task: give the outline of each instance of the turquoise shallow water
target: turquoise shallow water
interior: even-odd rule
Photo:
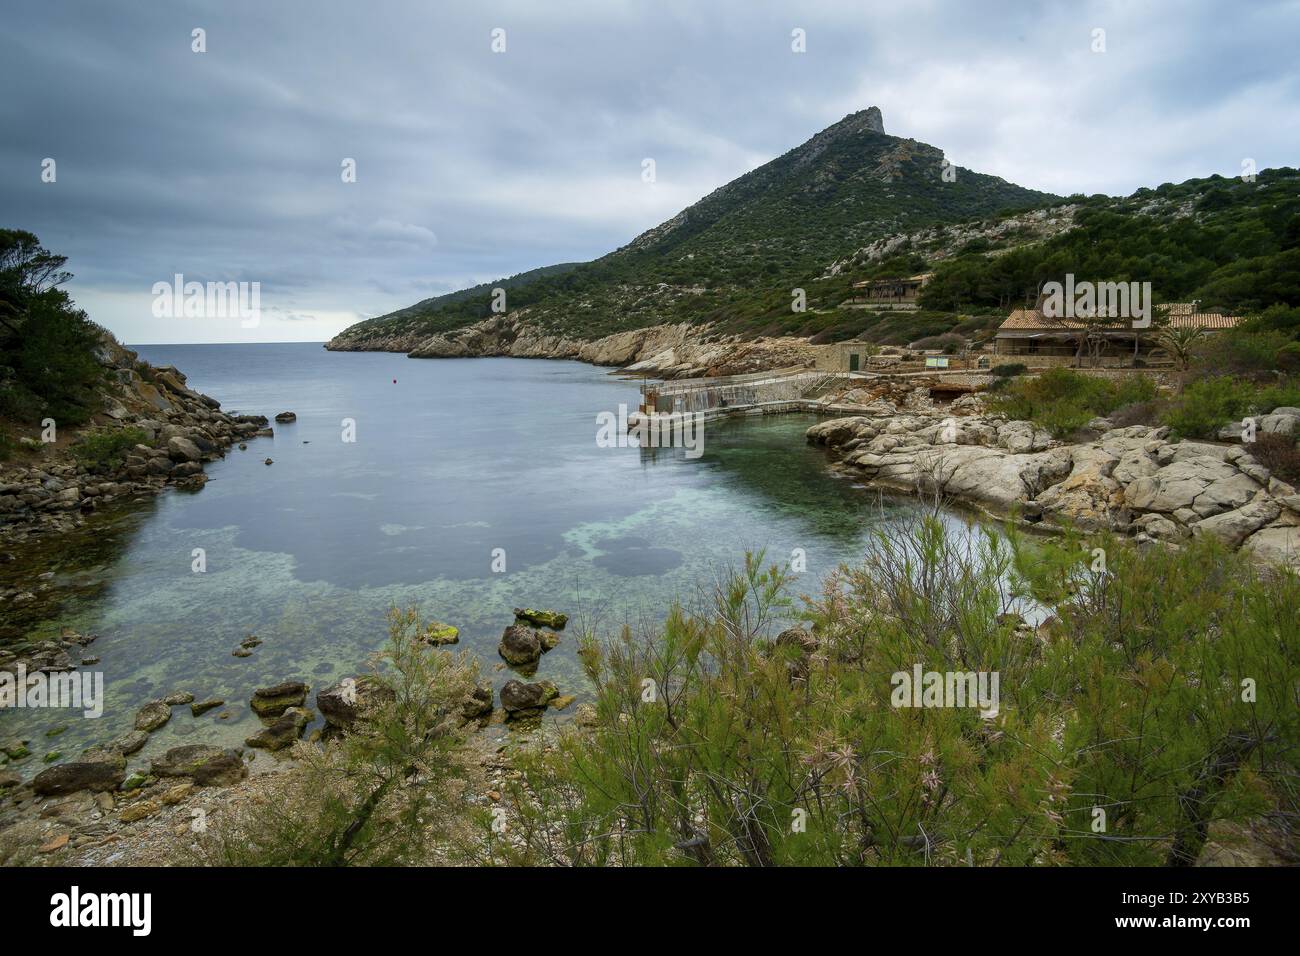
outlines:
[[[580,363],[512,359],[412,360],[398,354],[327,352],[318,345],[144,346],[138,351],[154,364],[174,364],[227,409],[264,414],[293,409],[299,420],[207,467],[210,482],[195,495],[171,491],[125,511],[45,562],[62,580],[85,583],[85,593],[27,631],[51,636],[65,626],[100,635],[91,648],[106,679],[106,709],[97,721],[49,710],[0,712],[0,738],[30,737],[35,754],[22,769],[34,773],[49,748],[71,755],[129,729],[140,703],[177,690],[225,698],[229,705],[196,719],[183,706],[135,759],[139,763],[181,741],[236,745],[261,725],[246,707],[254,687],[299,678],[318,688],[357,671],[385,639],[384,614],[390,606],[418,605],[423,615],[460,626],[462,647],[474,651],[497,688],[513,675],[497,668],[496,644],[516,605],[554,608],[572,615],[561,645],[544,657],[538,674],[583,697],[583,679],[574,653],[579,629],[609,634],[624,623],[654,625],[674,596],[690,603],[749,548],[786,562],[795,548],[805,549],[808,569],[797,589],[811,594],[824,573],[864,554],[871,525],[912,506],[880,503],[874,494],[828,474],[824,455],[802,441],[810,416],[782,416],[709,426],[702,456],[692,460],[676,449],[598,448],[596,414],[637,405],[637,385]],[[233,658],[230,651],[250,632],[265,641],[248,659]],[[191,571],[194,548],[206,551],[206,573]],[[356,442],[342,441],[344,418],[355,420]],[[504,549],[506,572],[492,572],[493,550]],[[67,730],[47,742],[45,732],[60,725]]]

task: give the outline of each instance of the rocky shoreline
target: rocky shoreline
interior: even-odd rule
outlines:
[[[106,338],[97,355],[107,374],[101,400],[102,410],[86,427],[58,430],[58,441],[45,443],[28,436],[21,440],[22,451],[11,461],[0,463],[0,563],[17,568],[0,587],[0,611],[10,618],[29,615],[59,598],[48,570],[25,577],[19,558],[47,539],[94,527],[97,515],[157,495],[168,487],[196,491],[208,480],[203,465],[224,456],[229,447],[271,433],[264,415],[227,415],[216,400],[188,388],[184,374],[172,367],[152,367],[133,352]],[[80,649],[95,638],[65,633],[63,640],[0,646],[0,668],[25,664],[31,671],[72,667],[80,661]],[[105,437],[124,435],[137,441],[107,462],[79,458],[80,442],[90,435]]]
[[[1249,445],[1169,440],[1169,428],[1138,425],[1118,428],[1100,417],[1089,423],[1090,440],[1064,444],[1030,423],[987,414],[977,394],[964,395],[949,405],[935,405],[922,388],[895,400],[877,392],[860,389],[834,399],[839,404],[858,404],[862,412],[817,423],[806,430],[807,441],[826,448],[842,468],[872,485],[897,491],[939,496],[998,518],[1013,516],[1043,528],[1117,532],[1140,540],[1174,544],[1208,533],[1269,563],[1300,565],[1300,496],[1295,487],[1276,478],[1249,453]],[[1300,408],[1279,408],[1263,420],[1288,433],[1300,432]]]
[[[244,740],[245,749],[201,744],[175,745],[133,769],[128,760],[146,747],[152,734],[172,721],[176,709],[187,709],[195,719],[227,702],[223,700],[197,700],[194,693],[182,690],[143,704],[135,716],[134,729],[68,760],[53,762],[26,781],[16,769],[0,765],[0,865],[158,865],[190,862],[197,838],[210,824],[209,818],[249,801],[272,798],[280,772],[292,767],[292,761],[261,772],[249,770],[248,749],[291,756],[319,711],[325,722],[306,739],[306,747],[351,732],[372,706],[392,697],[392,691],[368,674],[343,679],[315,693],[315,711],[307,706],[310,687],[305,681],[289,680],[254,690],[248,706],[260,719],[263,728]],[[502,687],[497,711],[491,681],[479,681],[464,699],[459,716],[462,726],[484,727],[495,718],[524,727],[527,734],[546,731],[538,719],[547,710],[565,710],[576,698],[561,695],[553,682],[512,680]],[[555,611],[516,607],[514,622],[504,630],[498,652],[508,665],[526,679],[535,674],[541,657],[558,644],[568,616]],[[514,773],[506,746],[492,746],[485,736],[476,734],[485,789],[479,799],[485,803],[500,801],[505,777]],[[420,639],[434,648],[457,643],[457,628],[433,621],[424,627]],[[0,739],[0,762],[35,760],[27,741]],[[578,726],[590,726],[595,714],[585,703],[574,714]]]
[[[331,351],[380,351],[403,352],[412,358],[511,357],[579,360],[593,365],[616,367],[627,374],[653,375],[664,379],[740,374],[782,368],[813,366],[816,349],[806,338],[790,337],[743,340],[736,336],[717,333],[711,326],[686,323],[661,325],[620,332],[592,340],[580,340],[545,333],[528,321],[526,310],[494,317],[455,331],[430,336],[417,333],[390,335],[340,334],[324,346]]]
[[[108,375],[101,412],[91,424],[48,444],[31,437],[22,438],[22,448],[39,456],[33,461],[28,454],[0,465],[0,550],[48,532],[64,532],[79,526],[96,511],[115,500],[153,494],[170,485],[193,489],[206,482],[203,464],[218,459],[233,444],[271,433],[265,415],[231,415],[221,411],[219,402],[188,387],[185,375],[172,366],[153,367],[117,343],[106,340],[98,356]],[[115,466],[99,467],[75,458],[75,440],[95,428],[108,432],[120,429],[137,429],[143,436]]]

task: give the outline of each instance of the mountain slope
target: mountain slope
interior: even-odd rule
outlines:
[[[933,146],[884,134],[879,110],[874,107],[849,116],[776,159],[723,186],[668,221],[640,235],[625,246],[590,263],[511,285],[507,298],[510,311],[546,334],[581,340],[672,322],[710,323],[724,331],[752,335],[762,332],[801,331],[791,325],[792,288],[809,288],[810,309],[818,305],[810,286],[830,263],[881,237],[940,223],[950,223],[1048,204],[1058,197],[1022,188],[995,177],[954,168],[954,181],[945,181],[943,152]],[[444,296],[349,328],[330,344],[333,348],[397,347],[424,334],[442,333],[492,317],[490,288],[450,300]]]

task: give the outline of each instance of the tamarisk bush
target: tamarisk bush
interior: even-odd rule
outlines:
[[[959,545],[936,515],[884,526],[862,566],[842,569],[797,612],[808,627],[780,629],[794,612],[785,572],[755,556],[714,590],[710,606],[693,614],[676,605],[657,633],[582,644],[582,658],[595,690],[596,726],[565,732],[553,748],[525,751],[511,799],[514,838],[493,843],[493,859],[512,863],[575,865],[1180,865],[1195,862],[1217,824],[1252,824],[1277,857],[1295,845],[1300,588],[1291,572],[1261,568],[1205,539],[1174,552],[1111,538],[1049,542],[984,532]],[[998,674],[1000,693],[994,712],[971,706],[897,706],[892,685],[919,665],[921,673]]]

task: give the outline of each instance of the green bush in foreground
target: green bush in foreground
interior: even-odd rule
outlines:
[[[1245,850],[1261,862],[1297,861],[1300,584],[1291,572],[1261,568],[1205,537],[1175,551],[1108,538],[1034,543],[988,530],[958,543],[935,516],[883,525],[863,566],[840,569],[799,612],[807,628],[789,628],[788,574],[751,556],[693,613],[674,605],[660,629],[639,638],[628,631],[606,645],[585,637],[579,652],[594,690],[595,720],[520,744],[501,802],[491,814],[472,808],[473,770],[451,711],[473,680],[471,666],[417,644],[411,616],[396,615],[389,658],[394,700],[378,702],[350,736],[321,750],[300,744],[303,765],[287,774],[279,789],[202,841],[206,862],[293,864],[460,862],[535,865],[1191,865],[1209,842],[1242,837]],[[900,707],[899,678],[916,672],[997,677],[997,694],[984,699]]]
[[[468,658],[427,646],[418,614],[393,610],[389,613],[389,641],[368,680],[370,689],[357,697],[358,715],[352,732],[321,747],[299,743],[296,752],[301,764],[200,838],[193,862],[226,866],[304,866],[415,865],[454,860],[451,849],[459,840],[458,828],[468,828],[472,815],[469,799],[474,772],[460,710],[476,679],[478,665]]]
[[[661,632],[641,641],[627,634],[606,648],[588,642],[582,653],[596,691],[598,727],[565,735],[554,751],[529,753],[512,797],[517,827],[506,860],[527,864],[1180,865],[1196,861],[1215,823],[1264,821],[1283,830],[1273,852],[1293,852],[1296,803],[1300,588],[1292,574],[1262,570],[1206,540],[1174,553],[1106,539],[1103,552],[1081,550],[1077,541],[1042,545],[987,536],[959,549],[934,518],[913,527],[884,531],[864,567],[841,571],[805,612],[812,630],[799,638],[771,639],[773,616],[784,607],[784,574],[754,561],[716,592],[713,610],[694,616],[674,607]],[[918,664],[927,672],[998,672],[1001,694],[995,718],[962,707],[893,707],[893,676]],[[1048,616],[1036,631],[1016,626],[1027,599]]]

